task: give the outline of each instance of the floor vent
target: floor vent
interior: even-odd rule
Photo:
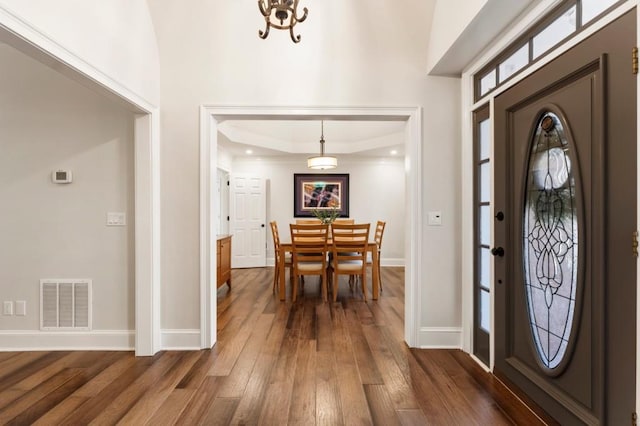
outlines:
[[[90,330],[92,325],[91,320],[92,315],[91,308],[92,281],[88,279],[42,279],[40,282],[40,305],[41,309],[40,322],[40,326],[41,330]]]

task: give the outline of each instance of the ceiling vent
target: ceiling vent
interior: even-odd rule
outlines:
[[[40,326],[41,330],[90,330],[92,325],[91,322],[91,307],[92,281],[88,279],[42,279],[40,282]]]

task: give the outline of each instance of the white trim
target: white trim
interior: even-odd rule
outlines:
[[[489,373],[493,370],[490,368],[481,360],[472,353],[469,354],[469,355],[485,372]]]
[[[68,77],[96,88],[99,93],[122,102],[127,108],[144,114],[136,116],[134,133],[135,145],[135,263],[136,277],[135,281],[136,305],[136,356],[154,355],[160,348],[160,216],[160,154],[159,137],[160,133],[159,110],[149,102],[64,47],[2,6],[0,6],[0,32],[5,32],[14,47],[55,69]]]
[[[420,333],[419,348],[424,349],[460,349],[462,344],[462,327],[422,327],[419,331]]]
[[[162,337],[162,350],[186,351],[187,350],[200,350],[200,342],[201,334],[199,329],[164,329],[161,331]]]
[[[203,348],[210,347],[215,343],[215,286],[211,285],[215,268],[215,218],[213,214],[219,201],[216,193],[212,191],[211,177],[217,163],[217,128],[219,121],[227,119],[270,119],[279,120],[295,118],[317,119],[342,118],[349,117],[362,120],[401,120],[406,122],[405,131],[405,172],[407,188],[407,219],[405,231],[405,239],[408,249],[409,259],[405,269],[405,339],[410,347],[417,347],[419,342],[419,324],[421,309],[420,280],[423,276],[421,256],[422,250],[422,227],[420,215],[422,208],[422,107],[306,107],[248,106],[226,106],[202,105],[200,117],[200,260],[201,267],[200,274],[201,344]]]
[[[68,350],[84,351],[95,350],[106,350],[129,351],[134,349],[135,331],[131,330],[104,330],[82,331],[56,331],[22,330],[2,330],[0,334],[0,351],[41,351]]]
[[[92,82],[97,84],[118,97],[123,99],[145,112],[150,113],[153,108],[153,103],[142,97],[86,60],[78,56],[37,28],[33,26],[5,6],[0,5],[0,26],[29,44],[37,47],[52,59],[64,65]],[[27,53],[31,55],[32,51]]]

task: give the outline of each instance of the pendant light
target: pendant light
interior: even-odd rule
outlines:
[[[332,156],[326,156],[324,150],[324,146],[325,142],[323,134],[323,121],[321,121],[321,127],[320,150],[320,155],[318,156],[309,157],[307,161],[307,167],[310,169],[319,170],[332,169],[337,167],[337,158]]]

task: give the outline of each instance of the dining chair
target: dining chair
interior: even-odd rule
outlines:
[[[328,238],[328,225],[322,224],[310,225],[290,224],[290,228],[292,248],[292,272],[294,279],[292,287],[292,299],[294,303],[297,298],[297,293],[300,283],[298,279],[302,278],[306,275],[316,275],[320,276],[323,301],[327,302],[327,272]]]
[[[289,267],[291,279],[292,277],[291,271],[292,263],[291,253],[285,253],[284,262],[284,266],[283,270],[280,270],[280,241],[277,223],[275,220],[270,223],[274,246],[274,253],[275,264],[273,286],[273,292],[275,293],[277,287],[279,282],[280,274],[284,274],[287,268]]]
[[[362,284],[362,289],[364,300],[367,301],[366,279],[366,272],[367,268],[366,261],[370,224],[342,224],[334,222],[331,227],[332,235],[332,242],[331,249],[332,255],[330,266],[332,273],[332,285],[333,297],[334,303],[337,299],[337,294],[339,278],[340,275],[347,275],[351,278],[358,275]]]
[[[381,268],[380,270],[381,256],[381,252],[382,240],[386,223],[387,222],[381,221],[377,221],[374,236],[374,241],[376,242],[378,255],[378,261],[377,265],[373,266],[373,257],[371,252],[367,252],[367,265],[370,265],[373,269],[373,267],[377,267],[378,271],[378,279],[380,290],[382,292]]]

